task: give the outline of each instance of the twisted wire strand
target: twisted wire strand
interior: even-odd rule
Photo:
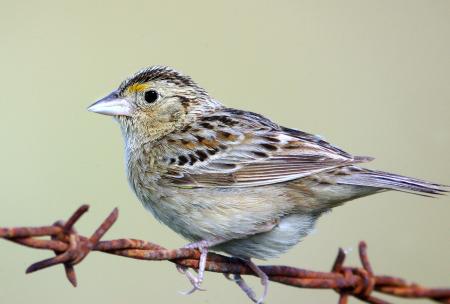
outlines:
[[[25,272],[30,273],[60,264],[64,266],[67,278],[73,286],[78,285],[74,266],[82,261],[91,251],[96,251],[135,259],[159,261],[166,260],[181,266],[198,269],[200,256],[200,252],[196,249],[188,249],[184,248],[171,250],[147,241],[126,238],[106,241],[100,240],[118,219],[118,211],[116,207],[89,238],[78,234],[74,227],[76,223],[89,209],[89,205],[81,205],[66,222],[58,221],[51,226],[0,228],[0,238],[31,248],[53,250],[56,256],[35,263],[29,266]],[[355,297],[367,303],[380,304],[390,303],[374,296],[374,292],[398,297],[415,299],[424,298],[437,302],[450,304],[450,288],[427,288],[417,284],[409,283],[400,278],[382,275],[375,275],[368,258],[366,242],[359,242],[359,254],[362,267],[352,267],[344,266],[346,255],[344,251],[340,249],[330,272],[313,271],[289,266],[259,266],[267,275],[271,281],[299,288],[326,289],[334,289],[339,295],[338,303],[343,304],[348,302],[349,297]],[[210,252],[206,264],[206,271],[222,273],[227,276],[234,275],[235,281],[242,289],[244,283],[240,275],[256,275],[245,263],[238,259]],[[51,239],[40,239],[45,236]]]

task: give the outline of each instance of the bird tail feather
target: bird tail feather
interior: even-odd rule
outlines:
[[[384,189],[388,189],[411,193],[426,196],[436,196],[445,194],[449,192],[449,186],[443,185],[422,180],[385,172],[358,168],[359,171],[348,175],[339,176],[338,183],[342,184],[366,186]]]

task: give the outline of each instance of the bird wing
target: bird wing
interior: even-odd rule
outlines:
[[[165,146],[170,147],[166,154],[168,169],[162,177],[171,184],[182,187],[248,187],[265,185],[289,181],[347,165],[372,160],[367,157],[354,157],[316,136],[300,131],[282,127],[255,113],[231,109],[222,110],[203,117],[180,132],[169,135]]]

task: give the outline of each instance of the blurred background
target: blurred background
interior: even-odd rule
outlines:
[[[86,107],[115,88],[128,75],[143,67],[159,64],[172,66],[190,75],[215,97],[229,106],[259,112],[284,125],[321,135],[349,152],[377,157],[370,167],[450,184],[450,1],[417,1],[137,1],[10,1],[0,0],[0,81],[1,85],[0,154],[0,226],[41,225],[66,218],[82,203],[90,203],[91,209],[76,228],[88,236],[114,207],[120,207],[119,221],[103,239],[129,237],[150,240],[169,248],[181,247],[187,242],[158,222],[143,209],[128,187],[124,172],[123,145],[119,128],[112,119],[87,112]],[[262,263],[291,265],[316,270],[329,270],[339,247],[353,248],[348,263],[357,264],[357,245],[359,240],[367,240],[376,273],[396,275],[431,286],[450,286],[450,200],[449,196],[434,199],[391,192],[353,201],[321,217],[316,232],[283,257]],[[94,253],[77,267],[79,286],[75,290],[65,279],[62,266],[29,275],[23,273],[28,264],[53,255],[1,241],[0,278],[0,303],[84,303],[94,299],[100,303],[251,303],[238,288],[219,274],[207,273],[204,286],[209,291],[183,297],[177,293],[190,287],[186,279],[169,263],[145,262]],[[271,283],[267,303],[337,303],[334,291],[303,290]],[[260,293],[259,280],[250,278],[249,282]],[[407,303],[394,298],[395,303]]]

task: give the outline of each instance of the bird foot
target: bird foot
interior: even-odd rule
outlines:
[[[193,288],[187,291],[180,291],[179,293],[183,295],[189,295],[193,293],[198,290],[199,291],[203,291],[207,290],[200,287],[201,282],[198,277],[189,272],[188,268],[180,265],[177,265],[176,267],[179,272],[187,277]]]
[[[259,300],[257,298],[255,293],[251,287],[247,285],[247,284],[240,274],[233,274],[233,276],[232,278],[230,274],[224,274],[224,275],[227,279],[232,281],[236,283],[240,288],[254,303],[258,303]]]
[[[205,291],[200,286],[203,281],[208,251],[208,248],[224,241],[221,239],[215,239],[213,240],[203,240],[185,245],[183,248],[192,249],[198,249],[200,252],[200,256],[198,268],[198,272],[197,276],[193,275],[192,273],[188,271],[187,267],[177,265],[177,269],[180,273],[185,274],[188,279],[194,288],[186,292],[182,292],[182,294],[188,295],[193,293],[198,290]]]
[[[255,303],[260,304],[264,303],[264,301],[268,293],[268,289],[269,281],[268,276],[255,264],[249,259],[242,259],[248,267],[252,269],[255,274],[261,279],[261,283],[264,289],[262,296],[258,300],[255,293],[250,286],[249,287],[240,274],[233,274],[233,277],[230,276],[230,274],[223,274],[228,279],[234,281],[249,298]]]

